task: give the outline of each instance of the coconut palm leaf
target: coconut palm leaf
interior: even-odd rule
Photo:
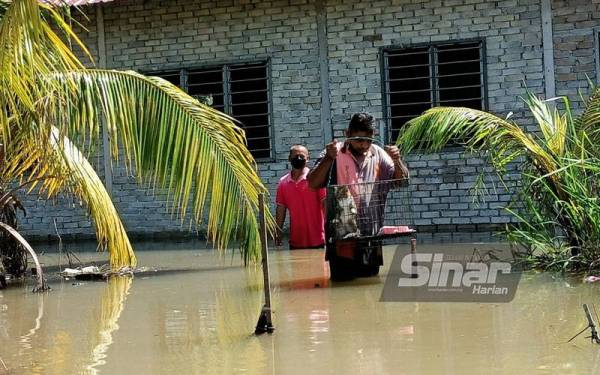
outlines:
[[[38,187],[49,197],[65,192],[73,194],[87,204],[101,244],[109,248],[113,268],[135,263],[130,244],[116,211],[86,157],[92,155],[100,139],[100,117],[104,118],[109,135],[111,155],[117,161],[121,152],[126,166],[142,182],[167,188],[172,199],[171,208],[179,212],[183,223],[191,199],[191,212],[194,224],[206,226],[208,236],[219,249],[224,249],[233,241],[239,241],[245,261],[258,258],[260,247],[256,217],[259,195],[267,192],[257,173],[256,165],[246,146],[245,134],[232,118],[202,104],[171,84],[159,78],[145,77],[134,72],[85,69],[61,38],[66,36],[87,51],[71,30],[64,14],[36,0],[0,0],[0,64],[4,67],[0,73],[0,141],[4,146],[7,162],[0,166],[0,181],[9,182],[16,180],[31,182],[31,189]],[[274,220],[268,215],[269,228],[274,228]]]
[[[438,151],[452,140],[460,139],[468,151],[483,152],[502,180],[507,164],[520,158],[521,182],[511,206],[505,207],[521,224],[509,227],[509,239],[538,250],[536,254],[528,252],[526,260],[532,264],[546,268],[579,270],[583,267],[598,268],[600,264],[600,203],[598,198],[600,173],[600,153],[598,149],[600,117],[600,92],[596,90],[589,100],[582,116],[573,119],[568,98],[540,99],[529,93],[525,96],[524,101],[529,108],[538,127],[537,131],[528,132],[525,127],[482,111],[465,108],[433,108],[407,123],[398,138],[397,143],[403,151],[407,152],[417,147],[424,151]],[[565,106],[561,113],[553,103],[559,99]]]
[[[561,115],[555,106],[549,106],[547,102],[528,92],[524,100],[536,121],[544,138],[543,146],[545,146],[552,155],[560,157],[564,156],[568,131],[570,136],[574,136],[571,118],[567,113]]]
[[[110,253],[110,262],[113,268],[119,268],[136,265],[136,259],[124,227],[114,206],[111,199],[102,182],[89,162],[67,137],[60,137],[57,127],[51,127],[52,131],[47,142],[40,144],[23,142],[20,152],[14,152],[12,158],[6,162],[2,171],[4,175],[20,176],[27,180],[30,186],[30,191],[39,185],[41,193],[51,197],[63,192],[67,192],[86,204],[89,214],[93,218],[100,249],[108,249]]]
[[[600,155],[600,88],[595,88],[592,94],[586,102],[586,106],[584,112],[579,117],[575,119],[575,126],[582,138],[585,138],[585,147],[594,150],[595,155]]]
[[[170,83],[160,78],[143,76],[134,72],[125,72],[101,70],[86,70],[53,77],[67,84],[73,83],[79,88],[73,92],[69,91],[66,100],[58,103],[59,123],[68,135],[86,133],[86,128],[92,133],[97,132],[98,109],[102,109],[108,131],[113,157],[118,157],[118,145],[123,144],[126,165],[140,177],[140,181],[167,188],[172,195],[172,208],[178,210],[183,222],[188,205],[188,197],[192,197],[192,214],[197,225],[203,223],[206,204],[209,196],[207,230],[210,238],[221,248],[226,248],[230,238],[237,238],[250,249],[247,256],[257,259],[259,248],[256,216],[258,193],[267,193],[256,172],[256,164],[247,148],[243,130],[235,124],[232,118],[201,103]],[[60,103],[76,103],[64,106]],[[54,97],[61,97],[55,92]]]
[[[396,142],[402,152],[407,153],[416,148],[424,152],[434,152],[439,151],[451,141],[461,140],[466,148],[471,151],[485,151],[490,153],[489,160],[499,172],[504,171],[507,164],[518,158],[526,155],[532,158],[536,166],[545,173],[555,170],[555,162],[552,156],[536,141],[532,135],[527,133],[517,125],[494,115],[482,111],[461,107],[436,107],[427,111],[422,115],[409,121],[401,131]]]

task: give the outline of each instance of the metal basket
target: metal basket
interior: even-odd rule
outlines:
[[[406,236],[413,236],[416,232],[411,207],[411,197],[408,179],[397,179],[368,183],[361,183],[342,185],[332,185],[327,187],[327,242],[332,243],[336,241],[353,240],[375,240]]]

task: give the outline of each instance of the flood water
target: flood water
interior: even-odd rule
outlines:
[[[0,374],[232,374],[529,374],[533,373],[600,374],[600,346],[591,343],[582,335],[569,344],[568,339],[587,325],[581,305],[598,303],[600,284],[581,284],[579,279],[568,280],[548,274],[524,274],[513,302],[492,304],[464,303],[415,303],[379,302],[387,268],[392,258],[393,248],[386,248],[384,255],[386,263],[379,277],[332,284],[328,279],[328,270],[321,250],[276,251],[270,255],[275,333],[255,337],[253,332],[263,300],[261,268],[241,268],[238,257],[221,258],[213,251],[199,249],[197,244],[155,244],[138,250],[139,266],[158,267],[158,271],[130,277],[113,278],[108,282],[62,280],[50,274],[52,292],[44,294],[32,294],[30,285],[17,285],[0,292]],[[505,246],[501,244],[419,244],[419,250],[470,246],[481,249]],[[41,257],[47,265],[58,264],[58,255],[49,253]],[[82,258],[106,259],[106,255],[85,253]]]

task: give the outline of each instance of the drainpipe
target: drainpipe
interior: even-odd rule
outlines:
[[[106,124],[105,118],[101,115],[100,124],[102,129],[103,145],[104,182],[105,183],[105,187],[109,195],[112,196],[112,169],[110,145],[109,140],[109,136]],[[107,65],[106,48],[104,22],[103,9],[103,5],[99,4],[95,6],[96,10],[97,32],[98,38],[97,42],[98,46],[98,65],[100,69],[106,69]]]
[[[317,15],[316,19],[317,25],[318,51],[320,74],[321,98],[321,125],[323,132],[323,145],[329,143],[333,138],[333,130],[331,122],[330,90],[329,85],[328,45],[327,36],[327,16],[324,2],[327,0],[316,0],[316,11]]]
[[[542,37],[543,53],[544,78],[545,94],[547,100],[556,96],[555,85],[554,59],[552,13],[552,5],[551,0],[541,0]]]

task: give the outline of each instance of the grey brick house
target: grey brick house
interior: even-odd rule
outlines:
[[[528,89],[542,96],[568,95],[577,107],[582,106],[576,92],[587,89],[587,77],[596,82],[600,68],[598,38],[600,22],[600,0],[497,0],[388,0],[376,1],[342,0],[222,0],[140,0],[90,1],[82,8],[88,18],[80,20],[87,30],[78,30],[101,68],[130,69],[166,78],[193,95],[212,95],[214,107],[238,117],[245,125],[251,151],[258,161],[261,176],[272,192],[287,167],[287,151],[293,143],[305,143],[315,157],[327,141],[340,136],[353,112],[366,110],[377,116],[381,137],[391,143],[404,122],[434,105],[461,105],[480,108],[502,115],[513,112],[512,118],[525,123],[530,121],[519,97]],[[467,154],[457,147],[451,147],[437,154],[407,156],[407,162],[412,174],[413,199],[416,222],[421,231],[463,232],[491,230],[511,221],[501,208],[510,200],[510,193],[499,189],[483,203],[473,205],[469,190],[486,163],[480,156]],[[103,154],[96,161],[129,231],[139,235],[170,235],[188,230],[165,212],[165,194],[152,197],[119,167],[105,174]],[[82,209],[64,201],[50,202],[29,202],[29,216],[21,223],[26,235],[43,238],[54,233],[54,218],[61,233],[77,238],[89,236],[93,230]]]

